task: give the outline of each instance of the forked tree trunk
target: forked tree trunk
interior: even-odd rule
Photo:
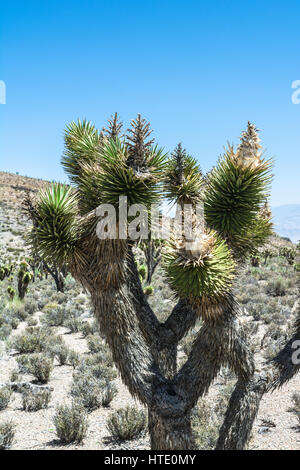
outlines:
[[[176,416],[176,410],[172,409],[169,410],[169,416],[163,416],[154,406],[148,408],[148,427],[150,438],[151,450],[190,450],[195,449],[195,444],[191,426],[191,412],[187,411],[184,415]],[[175,375],[177,371],[177,349],[178,343],[176,342],[168,347],[159,352],[155,351],[156,360],[160,370],[164,375],[166,377],[171,380]],[[173,393],[171,389],[169,393]]]

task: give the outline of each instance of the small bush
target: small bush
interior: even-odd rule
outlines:
[[[15,426],[13,423],[9,422],[2,422],[4,423],[0,423],[0,450],[4,450],[8,449],[12,446],[14,438],[15,432]]]
[[[46,324],[51,327],[57,326],[62,326],[66,318],[66,314],[64,308],[55,303],[49,303],[44,307],[43,311],[45,312],[42,321]]]
[[[68,358],[68,362],[74,369],[79,366],[81,360],[80,358],[80,354],[78,352],[71,350],[69,353]]]
[[[65,344],[58,344],[52,348],[51,351],[54,357],[56,357],[58,361],[61,366],[66,364],[67,363],[70,350],[69,349]]]
[[[33,327],[33,326],[37,326],[38,322],[37,319],[30,317],[29,317],[27,321],[28,326]]]
[[[38,307],[37,302],[32,299],[26,299],[25,302],[24,306],[25,310],[28,314],[32,314],[36,312],[38,309]]]
[[[147,423],[145,414],[143,410],[139,410],[134,407],[128,407],[119,409],[111,413],[107,420],[106,424],[107,428],[110,433],[115,439],[123,441],[128,440],[132,440],[138,438],[145,432]]]
[[[102,391],[104,387],[105,383],[102,381],[97,379],[92,375],[87,373],[83,373],[79,372],[79,373],[74,374],[73,382],[71,388],[71,396],[81,402],[84,407],[90,412],[100,407],[102,403]]]
[[[51,391],[46,389],[44,389],[39,390],[25,390],[22,394],[22,402],[23,410],[28,411],[37,411],[41,409],[47,408],[51,398]]]
[[[192,430],[195,440],[198,449],[203,450],[214,450],[218,437],[218,424],[217,419],[213,416],[213,411],[209,405],[203,400],[199,400],[198,404],[195,408],[192,415]]]
[[[297,417],[299,422],[299,427],[300,425],[300,393],[295,393],[292,398],[293,402],[294,405],[293,410],[295,413]]]
[[[32,374],[37,380],[39,382],[43,384],[48,382],[53,368],[53,359],[43,353],[32,354],[29,358],[28,363],[28,372]]]
[[[266,290],[267,294],[271,295],[275,297],[282,296],[286,295],[286,291],[287,287],[285,282],[284,280],[279,278],[279,279],[268,282]]]
[[[8,387],[1,387],[0,390],[0,411],[3,410],[8,406],[12,393],[11,389]]]
[[[118,391],[118,390],[115,384],[111,382],[108,382],[104,387],[101,394],[101,405],[105,407],[108,407],[115,396],[117,395]]]
[[[84,337],[86,337],[90,335],[94,335],[98,330],[99,329],[97,324],[95,321],[91,323],[89,322],[84,322],[81,326],[81,330]]]
[[[87,431],[88,423],[87,418],[87,414],[83,406],[79,403],[73,402],[71,406],[65,405],[58,406],[54,418],[54,423],[56,430],[57,436],[63,443],[80,442],[85,438]]]
[[[48,336],[47,332],[41,328],[35,327],[28,327],[25,331],[16,336],[11,342],[10,346],[15,349],[20,353],[23,354],[39,352],[45,349]]]
[[[80,319],[73,317],[69,318],[64,321],[64,326],[69,329],[70,333],[76,333],[80,331],[82,326],[82,323]]]
[[[92,353],[96,353],[105,351],[108,349],[99,335],[94,334],[87,337],[87,345],[89,349]]]
[[[17,382],[21,380],[21,376],[19,370],[17,369],[13,369],[10,374],[10,381],[13,382]]]

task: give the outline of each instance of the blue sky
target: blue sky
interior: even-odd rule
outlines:
[[[126,124],[139,112],[151,122],[157,142],[168,150],[172,150],[179,140],[197,158],[205,171],[210,169],[228,141],[237,143],[240,134],[250,119],[262,130],[261,135],[267,155],[275,158],[276,164],[272,195],[272,205],[300,203],[299,179],[300,169],[300,106],[292,103],[292,82],[300,79],[299,47],[300,43],[300,1],[254,0],[179,1],[175,0],[130,1],[114,0],[28,1],[1,2],[0,35],[0,79],[7,83],[6,105],[0,105],[0,169],[31,176],[64,181],[66,178],[59,164],[63,148],[63,129],[69,121],[86,117],[100,128],[114,111],[118,111]]]

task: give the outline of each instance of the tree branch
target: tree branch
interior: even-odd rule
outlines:
[[[244,449],[249,440],[255,418],[257,414],[262,396],[266,393],[282,386],[294,376],[300,369],[300,363],[293,359],[295,351],[295,342],[300,340],[300,315],[296,325],[296,332],[293,336],[275,358],[265,363],[263,370],[261,374],[257,374],[248,380],[239,380],[234,390],[230,399],[223,424],[221,428],[219,438],[216,449],[221,450],[240,450]]]

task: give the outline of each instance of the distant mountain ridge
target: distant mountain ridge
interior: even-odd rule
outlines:
[[[300,239],[300,204],[291,204],[289,205],[285,205],[272,208],[273,219],[274,227],[274,231],[280,235],[280,236],[287,237],[294,243],[298,242]]]

